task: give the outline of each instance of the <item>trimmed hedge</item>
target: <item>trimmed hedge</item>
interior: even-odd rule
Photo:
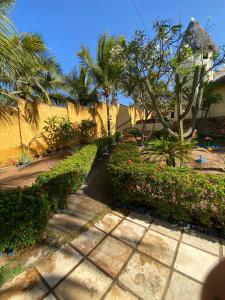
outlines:
[[[91,169],[97,156],[99,155],[113,144],[114,140],[112,137],[106,137],[98,140],[86,146],[66,159],[50,170],[41,174],[36,181],[31,187],[21,189],[21,188],[11,191],[0,192],[0,252],[8,248],[19,248],[35,244],[41,238],[50,217],[57,209],[65,207],[67,194],[71,192],[76,192]]]
[[[109,161],[108,170],[110,174],[111,186],[113,194],[115,199],[128,203],[132,202],[141,203],[154,209],[159,215],[181,221],[200,223],[204,226],[222,228],[225,232],[225,175],[216,175],[202,174],[188,168],[160,167],[151,163],[143,162],[137,156],[139,152],[137,146],[129,144],[125,146],[120,144],[115,149]]]

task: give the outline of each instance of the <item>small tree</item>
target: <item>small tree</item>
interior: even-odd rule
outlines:
[[[134,102],[135,106],[143,110],[144,116],[142,123],[142,144],[144,141],[145,127],[146,123],[150,116],[153,111],[152,104],[147,93],[146,87],[144,81],[148,72],[149,62],[151,58],[153,51],[150,46],[149,41],[146,35],[141,31],[136,31],[134,39],[125,45],[123,53],[123,58],[126,63],[121,77],[121,81],[124,94],[132,98]]]
[[[93,59],[88,49],[82,46],[82,50],[78,54],[84,67],[87,68],[90,75],[98,88],[102,90],[102,94],[105,100],[107,109],[107,127],[108,135],[111,135],[110,110],[110,103],[115,92],[118,87],[118,79],[122,71],[124,64],[119,58],[120,56],[118,55],[122,49],[124,42],[124,37],[110,37],[105,34],[98,41],[97,55],[96,60]]]
[[[155,24],[154,28],[156,33],[153,40],[157,49],[155,56],[155,68],[157,76],[157,85],[152,83],[151,79],[147,78],[146,81],[147,90],[154,109],[160,121],[169,134],[178,140],[182,141],[186,138],[193,136],[196,129],[195,125],[198,113],[202,105],[204,86],[207,79],[207,73],[224,62],[225,54],[223,49],[219,52],[214,49],[214,55],[212,58],[213,62],[211,67],[207,69],[203,59],[203,52],[201,56],[202,58],[201,62],[191,63],[189,59],[193,56],[191,48],[182,44],[183,38],[185,33],[181,32],[182,25],[172,25],[165,21],[160,21]],[[169,123],[166,121],[160,108],[159,103],[165,95],[164,89],[160,90],[158,88],[162,84],[169,88],[171,92],[169,98],[173,99],[177,110],[178,128],[178,133],[172,130]],[[191,123],[189,128],[184,132],[184,121],[187,117],[191,117]]]
[[[172,60],[172,56],[170,52],[171,45],[174,44],[177,39],[177,32],[180,26],[176,25],[170,26],[167,35],[167,42],[165,48],[161,42],[164,41],[162,29],[168,26],[165,21],[158,21],[154,26],[156,34],[153,38],[149,38],[143,31],[137,31],[133,40],[130,41],[125,47],[123,54],[126,66],[122,75],[122,81],[125,94],[132,98],[136,106],[143,110],[144,114],[144,117],[142,125],[142,142],[144,142],[144,133],[146,124],[150,116],[156,112],[155,105],[157,102],[157,106],[162,114],[166,113],[171,106],[173,101],[171,96],[170,85],[169,87],[170,81],[171,67],[168,63]],[[146,85],[146,79],[151,87],[151,92],[150,94]],[[156,101],[153,103],[152,98]],[[161,33],[159,29],[159,28],[161,28]]]

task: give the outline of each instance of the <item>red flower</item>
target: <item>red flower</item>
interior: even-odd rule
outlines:
[[[132,160],[130,158],[127,162],[129,163],[127,164],[131,164],[132,162]]]
[[[42,194],[40,192],[36,192],[36,196],[40,196]]]

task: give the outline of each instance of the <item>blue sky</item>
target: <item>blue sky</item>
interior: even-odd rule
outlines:
[[[64,71],[68,73],[79,61],[76,55],[82,44],[89,47],[94,55],[99,36],[104,32],[114,35],[122,34],[130,39],[136,29],[145,29],[144,25],[151,31],[152,24],[155,19],[160,18],[172,19],[175,21],[181,21],[186,27],[192,15],[205,27],[209,18],[210,29],[210,33],[215,42],[219,45],[225,44],[225,20],[224,16],[225,10],[225,0],[121,0],[17,0],[11,14],[13,20],[20,31],[33,32],[37,32],[41,34],[52,53],[56,56]],[[143,20],[141,20],[133,4],[134,1]],[[128,103],[128,100],[121,97],[121,102]]]

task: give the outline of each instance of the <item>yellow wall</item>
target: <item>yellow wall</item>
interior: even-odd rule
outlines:
[[[97,125],[97,138],[106,135],[107,131],[107,116],[105,103],[97,104],[95,108],[89,108],[71,103],[68,103],[68,109],[63,107],[51,106],[44,104],[40,104],[38,109],[40,118],[38,128],[32,128],[21,116],[20,120],[22,137],[22,141],[25,149],[29,144],[33,154],[42,154],[48,147],[43,136],[43,126],[45,125],[44,121],[48,118],[56,115],[60,117],[68,117],[74,123],[79,123],[83,120],[94,120]],[[19,156],[21,153],[21,147],[19,125],[19,121],[17,117],[12,119],[10,123],[0,123],[0,162],[13,163],[17,161]],[[111,123],[112,131],[115,131],[117,128],[122,129],[128,128],[135,124],[141,117],[141,113],[133,107],[124,106],[124,105],[115,104],[110,107]],[[23,111],[24,102],[20,102],[21,112]],[[120,128],[119,128],[122,123],[126,124]]]
[[[223,101],[220,104],[214,105],[211,106],[209,112],[208,117],[216,117],[225,116],[225,85],[220,85],[222,86],[218,87],[215,89],[213,91],[214,94],[219,94],[223,97]]]

